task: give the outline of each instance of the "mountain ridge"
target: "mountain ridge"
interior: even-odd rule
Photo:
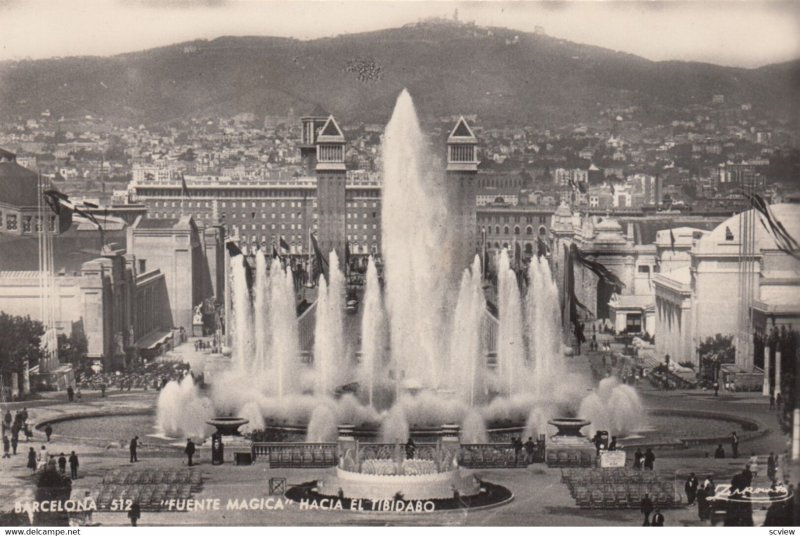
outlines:
[[[111,56],[89,56],[0,63],[0,115],[36,115],[47,108],[56,116],[97,115],[128,123],[164,123],[187,118],[252,112],[259,116],[286,113],[290,107],[302,114],[319,105],[349,122],[375,122],[387,120],[397,93],[408,87],[422,116],[476,113],[491,123],[578,122],[596,118],[600,110],[614,106],[637,105],[667,113],[698,104],[709,104],[713,95],[721,92],[729,103],[749,103],[775,114],[797,113],[794,104],[800,85],[800,60],[752,68],[731,67],[675,60],[653,61],[631,54],[515,30],[458,24],[422,23],[395,28],[307,40],[269,36],[224,36],[209,40],[196,40]]]

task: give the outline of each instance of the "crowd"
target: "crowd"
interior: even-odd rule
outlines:
[[[129,370],[104,373],[79,374],[77,378],[77,390],[84,389],[99,390],[104,395],[107,389],[123,391],[123,390],[142,389],[146,390],[150,389],[159,390],[170,381],[179,380],[189,373],[190,366],[186,363],[172,362],[152,362]]]

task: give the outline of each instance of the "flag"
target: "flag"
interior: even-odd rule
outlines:
[[[669,229],[670,239],[671,245],[671,249],[674,253],[676,240],[672,229]]]
[[[616,292],[618,292],[625,287],[624,283],[611,271],[599,262],[592,260],[585,256],[581,250],[575,244],[571,244],[570,248],[571,248],[574,260],[579,262],[590,270],[606,283],[614,287]]]
[[[282,236],[281,236],[279,240],[279,244],[281,249],[287,252],[291,251],[290,245],[286,242]]]
[[[546,256],[549,252],[549,246],[541,236],[537,236],[537,256],[541,257],[542,256]]]
[[[273,244],[272,246],[272,257],[275,259],[279,259],[280,257],[280,256],[275,246]]]
[[[191,198],[186,181],[185,182],[185,178],[182,173],[181,176],[181,195],[188,198]]]
[[[760,215],[760,220],[764,229],[774,238],[775,243],[779,250],[795,258],[800,259],[800,245],[795,238],[790,235],[782,223],[777,218],[772,211],[770,207],[760,195],[746,192],[742,192],[745,197],[749,200],[752,206]]]
[[[313,275],[312,279],[316,281],[320,274],[327,278],[325,268],[328,263],[320,248],[314,233],[310,234],[315,257],[314,268],[312,274]]]
[[[68,196],[56,190],[51,189],[43,192],[44,197],[46,202],[57,215],[62,216],[66,210],[69,214],[74,213],[84,217],[96,225],[98,229],[102,231],[102,226],[94,215],[79,208],[69,200]]]
[[[236,243],[232,240],[228,240],[225,245],[230,257],[234,257],[242,255],[242,251]]]

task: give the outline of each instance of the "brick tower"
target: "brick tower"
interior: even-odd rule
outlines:
[[[346,236],[346,204],[345,200],[346,188],[346,169],[344,157],[345,138],[333,116],[329,116],[316,138],[316,162],[318,217],[318,227],[317,238],[322,251],[326,256],[334,249],[339,257],[340,269],[343,265]]]
[[[455,250],[453,251],[452,258],[458,273],[471,264],[478,249],[476,238],[476,179],[478,163],[477,156],[477,139],[464,118],[461,116],[447,139],[447,184],[449,216]]]

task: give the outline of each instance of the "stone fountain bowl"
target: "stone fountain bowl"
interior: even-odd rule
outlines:
[[[249,420],[236,417],[217,417],[212,419],[207,420],[206,423],[216,427],[218,432],[224,436],[233,436],[240,435],[238,428],[243,425],[249,423]]]
[[[592,422],[585,419],[575,418],[556,418],[548,421],[549,424],[555,426],[558,430],[555,436],[583,437],[580,431],[581,428],[590,424]]]

